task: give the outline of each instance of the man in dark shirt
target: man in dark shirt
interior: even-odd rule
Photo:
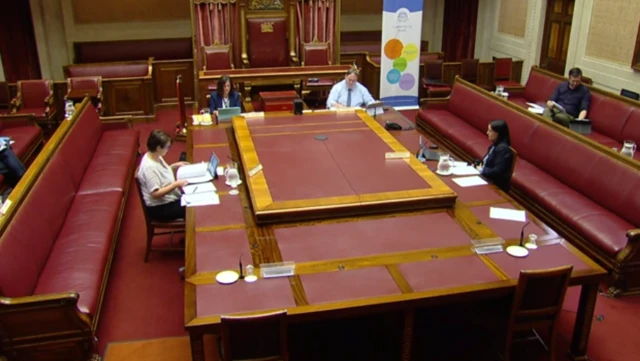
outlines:
[[[550,99],[547,103],[547,107],[542,115],[568,128],[570,123],[573,119],[585,119],[589,109],[591,101],[591,95],[587,87],[581,84],[582,71],[578,68],[572,68],[569,72],[569,81],[564,82],[557,87]],[[562,108],[555,105],[554,102],[560,105]]]

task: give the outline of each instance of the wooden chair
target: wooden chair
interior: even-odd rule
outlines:
[[[67,78],[67,92],[65,96],[65,100],[81,101],[86,96],[90,97],[99,114],[102,114],[103,89],[102,84],[102,76],[87,76],[85,77],[73,77]]]
[[[511,346],[514,339],[514,333],[533,330],[535,336],[547,349],[550,354],[550,360],[554,361],[555,341],[558,322],[573,266],[569,265],[561,267],[543,270],[521,271],[519,277],[507,329],[505,342],[504,361],[511,361]],[[549,348],[544,344],[535,329],[545,327],[549,329]]]
[[[302,43],[302,66],[317,66],[330,65],[332,64],[330,54],[330,43],[314,41],[310,43]],[[307,79],[303,81],[302,92],[303,97],[313,91],[317,92],[319,98],[326,98],[329,92],[335,83],[334,79],[327,79],[319,78],[313,80]]]
[[[56,110],[53,101],[53,81],[42,79],[38,80],[26,80],[17,82],[17,96],[11,102],[12,113],[23,114],[34,114],[35,118],[38,123],[50,125],[54,122]]]
[[[220,355],[220,359],[224,361],[240,360],[247,361],[289,361],[288,352],[286,318],[287,314],[286,310],[249,316],[231,316],[225,315],[221,316]]]
[[[451,92],[451,86],[443,81],[443,71],[444,63],[442,59],[432,59],[424,61],[424,72],[425,78],[422,79],[423,88],[426,89],[428,98],[437,97],[447,97]]]
[[[147,231],[147,238],[145,255],[144,260],[145,264],[147,262],[150,252],[184,252],[184,247],[173,247],[173,236],[177,233],[185,233],[185,219],[166,222],[155,221],[150,218],[146,208],[140,182],[137,176],[137,168],[134,176],[144,215]],[[152,241],[155,236],[160,235],[165,235],[170,234],[171,235],[169,247],[153,247]],[[164,231],[157,231],[159,230],[166,230]]]
[[[512,58],[495,58],[494,61],[495,66],[494,79],[494,84],[497,86],[502,86],[506,88],[511,87],[521,87],[522,85],[518,82],[512,80]]]
[[[232,51],[231,44],[215,44],[211,45],[202,47],[203,61],[203,70],[219,70],[234,69],[232,58]]]

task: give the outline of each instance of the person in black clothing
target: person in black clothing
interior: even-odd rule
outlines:
[[[501,189],[506,192],[510,190],[511,172],[511,167],[513,160],[513,155],[510,149],[510,139],[508,126],[505,120],[494,120],[489,124],[487,132],[488,139],[493,142],[482,160],[476,162],[476,167],[484,177]]]
[[[587,87],[581,84],[582,72],[579,68],[572,68],[569,72],[569,81],[561,83],[554,91],[551,97],[547,102],[547,107],[544,111],[543,116],[553,120],[553,121],[566,127],[569,127],[570,122],[575,119],[586,119],[590,107],[591,99],[591,95]],[[563,109],[557,107],[553,102],[560,105]]]

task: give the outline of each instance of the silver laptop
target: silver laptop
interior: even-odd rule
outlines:
[[[232,107],[228,108],[219,108],[218,111],[218,122],[226,122],[230,121],[233,116],[241,114],[241,108],[239,107]]]

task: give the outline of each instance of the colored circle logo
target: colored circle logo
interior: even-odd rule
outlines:
[[[415,77],[410,73],[406,73],[401,75],[399,82],[399,88],[405,91],[411,90],[415,85],[416,83]]]
[[[415,60],[419,55],[419,49],[417,45],[412,43],[408,43],[410,44],[405,45],[402,51],[402,57],[403,57],[409,62]]]
[[[387,58],[391,59],[395,59],[401,56],[404,46],[402,42],[399,39],[393,38],[389,40],[385,43],[384,49],[384,53]]]
[[[403,72],[407,67],[407,60],[403,57],[398,57],[400,58],[396,58],[393,62],[393,68],[401,72]]]
[[[391,69],[387,74],[386,78],[387,78],[388,83],[393,84],[397,84],[401,79],[401,72],[395,69]]]

